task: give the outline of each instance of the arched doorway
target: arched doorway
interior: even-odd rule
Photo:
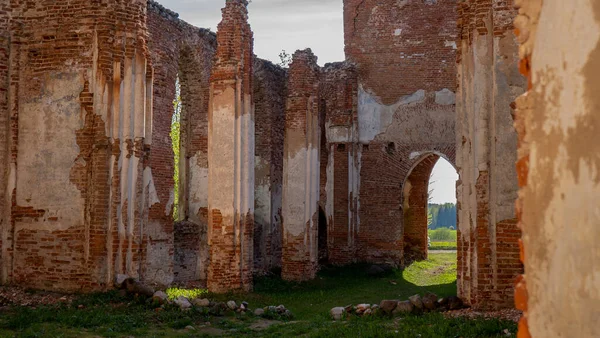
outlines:
[[[456,226],[456,197],[455,186],[457,177],[456,170],[441,154],[429,153],[419,159],[409,172],[403,187],[403,218],[404,224],[402,237],[403,249],[403,261],[404,265],[408,264],[413,261],[428,259],[430,240],[428,233],[429,225],[434,221],[433,216],[429,212],[430,202],[443,202],[441,209],[445,210],[444,219],[454,217],[454,221],[446,225],[449,229]],[[437,181],[432,175],[434,168],[439,168],[439,175],[444,182]],[[431,189],[434,181],[438,187]],[[454,198],[448,197],[451,194]],[[431,205],[441,205],[435,203]],[[450,215],[453,211],[454,216]]]

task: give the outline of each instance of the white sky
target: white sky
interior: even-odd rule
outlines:
[[[432,176],[430,180],[429,190],[433,190],[431,203],[437,204],[450,203],[456,203],[456,182],[458,179],[458,175],[455,169],[449,162],[442,158],[440,158],[436,164],[432,172]]]
[[[283,50],[290,54],[299,49],[311,48],[318,57],[320,66],[330,62],[341,61],[345,60],[344,51],[343,20],[343,5],[342,0],[252,0],[249,6],[249,16],[254,36],[254,53],[260,57],[279,63],[279,53]],[[157,0],[164,6],[180,14],[180,18],[197,27],[208,28],[214,32],[221,19],[221,8],[225,5],[225,0]],[[433,170],[433,184],[429,187],[434,189],[432,203],[438,203],[456,202],[455,191],[455,183],[458,177],[454,168],[445,159],[440,159]]]
[[[311,48],[318,57],[319,64],[344,60],[343,13],[343,5],[342,0],[252,0],[249,6],[249,19],[254,35],[254,52],[258,57],[279,63],[279,53],[283,50],[290,54],[299,49]],[[221,19],[221,9],[225,4],[225,0],[157,0],[164,6],[178,13],[181,19],[197,27],[206,28],[216,31],[217,26]]]

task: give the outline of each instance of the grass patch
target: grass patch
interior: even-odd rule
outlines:
[[[457,238],[457,230],[452,230],[448,228],[440,228],[438,229],[432,230],[428,230],[428,234],[431,241],[434,242],[456,242]]]
[[[456,250],[457,248],[457,243],[455,242],[431,242],[431,243],[428,249],[431,250]]]
[[[205,337],[218,334],[228,337],[413,337],[505,337],[504,330],[516,332],[516,324],[497,320],[469,319],[446,319],[438,313],[394,319],[377,317],[363,318],[354,317],[345,322],[332,322],[328,314],[332,307],[363,303],[378,303],[383,299],[404,299],[416,293],[423,294],[428,291],[444,296],[456,295],[456,254],[434,254],[428,260],[414,263],[403,271],[395,270],[384,276],[371,277],[366,274],[367,265],[355,265],[347,267],[325,267],[315,280],[303,283],[289,283],[275,277],[256,278],[254,292],[243,294],[211,295],[204,290],[169,289],[168,294],[172,299],[179,296],[200,297],[224,301],[228,300],[249,301],[251,308],[283,304],[295,315],[294,321],[274,322],[254,317],[251,313],[245,315],[230,313],[223,317],[210,316],[206,310],[194,309],[184,312],[173,306],[167,306],[164,310],[156,311],[154,306],[145,300],[127,296],[121,296],[116,292],[82,296],[70,305],[64,304],[50,307],[28,308],[13,308],[0,316],[0,337],[198,337]],[[196,327],[193,331],[183,329],[189,325]],[[258,332],[253,325],[262,327]]]
[[[166,290],[167,297],[172,300],[176,299],[181,296],[185,297],[191,300],[192,299],[199,298],[208,294],[208,290],[204,289],[190,289],[174,288],[170,288]]]

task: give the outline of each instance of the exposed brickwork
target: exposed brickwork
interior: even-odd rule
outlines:
[[[4,192],[12,197],[10,221],[2,224],[4,234],[15,233],[14,239],[3,244],[3,279],[41,288],[90,290],[106,287],[112,271],[106,251],[110,235],[106,225],[109,219],[109,157],[112,152],[106,111],[99,107],[103,99],[100,91],[109,89],[108,83],[119,82],[121,74],[126,79],[130,70],[145,78],[143,69],[147,52],[144,40],[146,2],[134,1],[129,3],[76,1],[48,6],[40,2],[14,3],[11,9],[10,42],[11,84],[9,89],[11,114],[9,151],[13,174],[15,168],[30,176],[33,162],[27,160],[39,149],[29,147],[37,143],[36,135],[46,137],[44,146],[53,145],[48,162],[32,176],[37,180],[45,180],[38,187],[42,193],[31,198],[31,188],[27,182],[13,176],[7,182],[13,190]],[[59,116],[50,113],[68,112],[78,114],[81,120],[63,118],[62,123],[41,125],[36,132],[30,131],[31,112],[35,112],[39,103],[33,97],[46,98],[62,104],[60,111],[55,105],[47,106],[50,122]],[[128,270],[135,271],[139,262],[139,213],[134,210],[135,219],[127,222],[130,229],[121,247],[128,255]],[[41,199],[55,192],[58,184],[64,186],[65,173],[80,196],[66,194],[63,202]],[[61,162],[65,153],[70,154],[71,144],[59,142],[71,140],[80,148],[72,164]],[[141,147],[130,135],[131,152],[135,148],[139,158]],[[129,186],[135,190],[142,186],[139,181]],[[51,86],[62,87],[61,93]],[[45,243],[35,248],[33,243]],[[140,173],[141,165],[133,170]],[[21,106],[28,107],[26,111],[21,110]]]
[[[177,15],[154,2],[150,1],[148,7],[149,46],[154,72],[152,139],[151,154],[147,163],[151,169],[159,201],[164,202],[153,206],[154,214],[150,215],[149,224],[158,224],[152,221],[152,217],[159,217],[161,226],[166,226],[164,234],[172,234],[172,216],[164,213],[168,203],[173,203],[175,198],[179,198],[180,212],[179,220],[197,223],[200,233],[207,234],[207,212],[206,191],[197,191],[205,187],[198,186],[194,175],[202,175],[197,171],[208,168],[208,114],[209,80],[212,64],[212,60],[216,47],[216,36],[208,30],[194,27],[178,19]],[[173,196],[173,170],[174,160],[170,135],[172,118],[174,112],[173,103],[176,93],[175,83],[178,77],[180,82],[182,107],[181,120],[180,196]],[[199,258],[200,262],[193,269],[195,275],[177,273],[176,278],[181,281],[199,279],[206,282],[208,263],[208,247],[198,245],[199,250],[197,258],[189,257],[190,261]],[[153,244],[157,246],[175,246],[175,252],[190,252],[186,241],[177,241],[184,235],[176,234],[174,244],[172,238],[155,234],[150,236]],[[204,203],[197,201],[197,196],[204,194]],[[207,239],[197,238],[200,243]],[[166,264],[158,260],[155,264]]]
[[[419,150],[424,154],[431,153],[430,149],[435,149],[435,154],[442,154],[451,163],[455,163],[455,149],[453,145],[404,145],[391,143],[372,143],[362,149],[360,216],[361,221],[358,242],[357,258],[361,261],[392,264],[397,266],[401,264],[403,259],[403,232],[405,228],[403,212],[405,208],[402,200],[404,183],[412,168],[416,166],[424,157],[411,159],[411,153]],[[428,183],[415,186],[410,195],[422,196],[427,194]],[[418,234],[428,227],[426,219],[413,227]],[[426,207],[427,200],[424,200],[422,208]]]
[[[522,78],[516,74],[515,43],[512,33],[512,19],[516,14],[512,1],[494,0],[479,1],[462,1],[458,3],[460,37],[457,61],[459,65],[459,95],[465,95],[458,109],[457,117],[463,127],[469,119],[479,119],[484,116],[494,123],[480,123],[475,127],[480,135],[476,135],[465,129],[458,129],[460,162],[459,169],[461,180],[457,186],[461,199],[458,206],[460,227],[458,245],[458,292],[465,301],[475,307],[482,308],[510,307],[514,305],[508,296],[512,292],[514,279],[523,270],[518,258],[518,238],[521,234],[515,222],[516,214],[512,205],[516,197],[517,185],[513,166],[516,150],[516,137],[510,116],[516,88],[525,87]],[[476,53],[484,45],[494,44],[494,53],[484,57]],[[486,114],[474,111],[468,106],[473,100],[484,103]],[[469,191],[474,190],[476,194],[474,204],[469,201]],[[488,72],[491,66],[496,76]],[[511,86],[511,91],[505,90],[506,86]],[[473,148],[476,144],[484,147]],[[481,84],[475,86],[476,81]]]
[[[429,155],[420,161],[411,171],[404,184],[403,199],[404,226],[403,233],[403,247],[404,251],[403,256],[404,263],[406,264],[414,260],[422,260],[427,258],[428,239],[427,224],[429,188],[429,182],[432,171],[439,158],[439,155]]]
[[[0,6],[0,229],[2,229],[2,233],[6,233],[7,225],[9,218],[6,211],[7,204],[7,188],[9,164],[9,108],[8,104],[9,100],[8,93],[10,80],[9,78],[10,36],[9,32],[10,22],[10,13],[9,2],[4,1]],[[8,254],[5,246],[0,238],[0,250],[2,259],[0,262],[5,266],[5,259]],[[0,269],[0,281],[6,282],[7,278],[6,274],[4,273],[5,269]]]
[[[206,233],[207,229],[195,223],[182,221],[184,222],[176,222],[174,226],[174,280],[177,282],[198,281],[206,282],[206,271],[197,271],[202,268],[202,263],[200,253],[208,245]]]
[[[283,155],[285,112],[286,82],[286,70],[267,61],[254,58],[254,83],[255,119],[256,123],[255,132],[256,141],[255,146],[256,165],[255,178],[255,216],[254,243],[254,264],[256,273],[263,273],[281,265],[281,248],[282,242],[281,215],[283,168]]]
[[[358,84],[357,74],[354,67],[348,63],[335,63],[326,65],[323,70],[321,93],[322,102],[321,113],[324,117],[324,132],[321,149],[320,183],[321,187],[320,202],[327,212],[327,221],[328,261],[333,264],[340,265],[354,262],[356,249],[355,242],[358,229],[358,182],[352,187],[350,176],[358,181],[358,156],[361,146],[356,144],[357,108],[357,94]]]
[[[386,104],[394,103],[401,96],[411,94],[420,89],[431,91],[447,88],[454,92],[456,67],[455,61],[456,19],[456,0],[421,1],[371,0],[344,0],[345,51],[348,59],[357,63],[358,69],[362,83]]]
[[[288,94],[286,107],[285,128],[283,202],[283,239],[282,262],[282,277],[287,280],[309,280],[315,277],[318,266],[318,207],[320,190],[319,179],[319,151],[321,146],[320,137],[322,132],[319,123],[319,88],[321,71],[317,64],[317,59],[310,49],[295,52],[290,66],[287,90]]]
[[[209,168],[209,232],[210,258],[208,281],[209,290],[216,292],[226,292],[232,290],[252,290],[253,261],[254,201],[254,150],[253,77],[253,35],[248,21],[247,0],[226,0],[226,6],[222,11],[223,18],[218,27],[215,61],[210,80],[211,92],[209,107],[209,161],[213,159]]]

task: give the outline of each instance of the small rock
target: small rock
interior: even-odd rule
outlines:
[[[184,310],[188,309],[192,307],[192,305],[186,297],[180,296],[174,302],[176,305],[180,307],[180,309]]]
[[[460,298],[455,296],[450,296],[452,297],[448,297],[448,308],[451,310],[456,310],[461,309],[464,307],[464,303],[463,302]]]
[[[366,274],[370,276],[378,276],[386,273],[386,271],[381,267],[377,265],[372,265],[366,270]]]
[[[265,308],[265,312],[266,311],[273,313],[277,312],[277,308],[274,306],[269,306]]]
[[[437,301],[438,299],[437,295],[436,295],[432,293],[427,293],[422,299],[423,304],[425,309],[432,311],[436,309],[437,305]]]
[[[168,299],[168,295],[164,292],[162,291],[159,291],[155,292],[152,298],[152,301],[162,305],[166,303]]]
[[[288,310],[286,309],[284,313],[283,312],[283,317],[287,318],[291,318],[293,317],[292,313]]]
[[[193,305],[199,307],[208,307],[210,306],[210,302],[209,300],[205,298],[206,299],[199,299],[195,298],[197,299],[192,300]]]
[[[413,302],[409,301],[401,301],[399,302],[398,302],[396,307],[392,313],[394,316],[408,314],[412,312],[413,312],[414,308]]]
[[[363,314],[365,316],[371,315],[372,313],[372,309],[369,308],[365,310]]]
[[[122,287],[124,282],[129,278],[129,276],[124,274],[117,274],[115,277],[115,279],[114,283],[116,288],[120,288]]]
[[[424,306],[423,302],[420,295],[416,294],[418,295],[416,295],[409,297],[409,301],[413,304],[415,308],[419,310],[423,310]]]
[[[190,325],[189,325],[185,327],[185,330],[195,330],[195,327],[194,327]]]
[[[254,311],[254,315],[256,316],[260,316],[264,315],[265,311],[264,309],[258,308]]]
[[[245,308],[249,308],[249,303],[245,301],[244,301],[240,304],[243,305]]]
[[[235,310],[237,309],[237,305],[235,301],[228,301],[227,303],[227,307],[231,310]]]
[[[332,308],[330,312],[332,318],[337,321],[342,319],[345,313],[346,312],[344,307],[334,307],[336,308]]]
[[[239,308],[239,309],[241,312],[246,311],[247,308],[245,304],[243,303],[242,303]]]
[[[345,308],[345,312],[350,313],[351,313],[355,310],[354,309],[353,305],[347,305]]]
[[[85,307],[85,306],[80,304],[79,306],[78,304],[78,309],[84,309]]]
[[[60,298],[59,297],[59,301],[63,302],[67,302],[68,300],[69,299],[65,296],[64,296]]]
[[[371,305],[369,304],[360,304],[356,306],[357,310],[366,311],[366,310],[371,308]]]
[[[379,305],[380,310],[387,314],[391,314],[394,310],[396,307],[398,303],[398,300],[382,300],[380,304]]]
[[[282,305],[280,305],[276,307],[276,309],[277,313],[282,314],[286,311],[286,308]]]

